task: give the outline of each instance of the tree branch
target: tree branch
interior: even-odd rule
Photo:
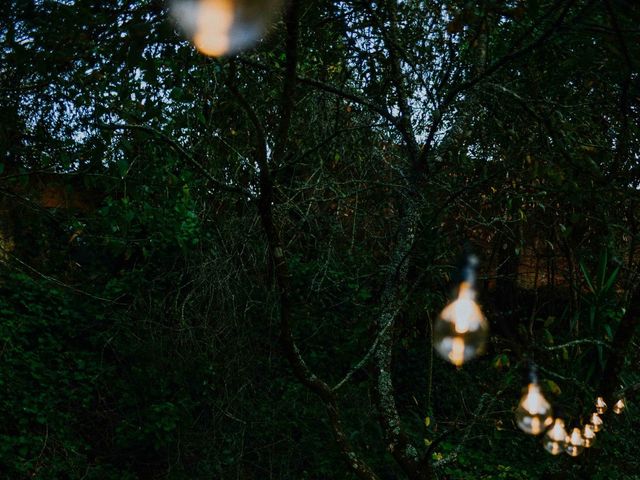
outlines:
[[[580,345],[589,344],[602,346],[611,349],[612,347],[608,343],[595,339],[578,339],[564,344],[552,346],[539,346],[540,349],[549,351],[560,350],[564,348]]]
[[[601,379],[598,392],[607,402],[614,400],[614,392],[618,389],[620,382],[620,374],[623,367],[626,354],[631,344],[634,333],[640,322],[640,290],[636,290],[632,295],[627,310],[622,318],[614,336],[611,346],[611,352],[608,358]]]
[[[465,91],[470,89],[502,68],[519,58],[529,53],[545,42],[559,29],[575,0],[568,0],[565,4],[557,18],[543,32],[539,37],[520,49],[505,55],[474,77],[461,83],[457,86],[451,89],[445,96],[442,102],[434,113],[432,124],[429,130],[426,141],[421,151],[419,161],[421,163],[426,163],[431,147],[433,141],[442,121],[444,114],[458,96]],[[560,4],[563,2],[556,2]]]
[[[240,104],[255,129],[257,145],[256,158],[259,169],[259,193],[257,207],[268,244],[270,259],[273,265],[279,302],[280,326],[280,340],[284,354],[298,381],[317,395],[325,405],[334,436],[342,454],[356,476],[362,480],[379,480],[377,475],[355,452],[346,434],[342,424],[337,400],[332,389],[311,370],[303,358],[295,341],[292,324],[293,316],[291,278],[279,230],[274,221],[273,212],[273,197],[274,187],[266,150],[266,137],[262,125],[254,111],[232,82],[229,82],[229,88]],[[282,118],[276,142],[275,160],[284,157],[291,118],[294,105],[298,18],[298,0],[292,0],[286,21],[287,33],[286,47],[287,63],[287,74],[284,81],[282,108]]]
[[[319,90],[327,92],[365,107],[379,115],[393,125],[397,127],[397,118],[384,108],[357,94],[319,80],[300,75],[296,75],[296,79],[298,83],[311,86]],[[267,72],[272,73],[277,72],[282,73],[282,71],[252,60],[244,58],[238,58],[237,61],[245,65],[260,69]]]
[[[298,58],[298,17],[299,1],[291,1],[285,16],[286,34],[285,46],[286,56],[284,83],[282,95],[282,103],[280,115],[280,123],[278,132],[276,137],[274,151],[273,155],[274,165],[279,165],[283,157],[286,146],[293,111],[295,102],[296,73]]]
[[[221,190],[231,193],[246,195],[247,197],[251,197],[251,193],[245,189],[224,183],[216,178],[199,162],[176,141],[162,132],[146,125],[134,124],[113,124],[97,123],[98,128],[108,130],[137,130],[152,134],[162,140],[170,146],[186,160],[190,165],[194,167],[208,180],[216,187]]]

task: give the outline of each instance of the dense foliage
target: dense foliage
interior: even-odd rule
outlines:
[[[401,1],[289,1],[266,38],[250,51],[217,60],[200,55],[172,22],[165,3],[154,0],[9,1],[0,3],[0,473],[8,479],[264,479],[439,478],[443,479],[640,478],[637,441],[640,381],[638,259],[640,164],[640,8],[634,0]],[[545,392],[573,423],[589,412],[596,393],[627,390],[628,407],[622,416],[609,416],[595,446],[579,458],[552,457],[514,426],[513,415],[531,358],[538,363]],[[481,256],[480,298],[493,330],[486,355],[458,370],[431,353],[431,326],[450,294],[461,253],[469,248]]]

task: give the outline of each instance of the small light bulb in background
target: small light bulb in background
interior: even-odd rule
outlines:
[[[170,2],[171,12],[177,23],[191,40],[196,48],[205,55],[215,57],[236,53],[252,46],[266,33],[281,5],[281,0],[174,0]]]
[[[434,324],[433,333],[433,344],[436,351],[444,358],[458,367],[483,352],[488,332],[488,323],[475,299],[476,293],[474,288],[475,278],[475,271],[478,261],[475,256],[469,256],[462,275],[463,279],[459,286],[456,299],[445,307]]]
[[[532,382],[528,386],[526,392],[522,397],[515,413],[517,423],[520,429],[529,434],[537,435],[543,432],[553,421],[551,404],[544,397],[537,383]]]
[[[584,442],[584,448],[590,448],[594,444],[596,435],[593,425],[589,424],[585,424],[582,431],[582,435]]]
[[[624,401],[623,399],[619,399],[614,405],[612,409],[615,414],[621,414],[623,410],[624,410],[626,406]]]
[[[603,420],[601,418],[597,413],[593,413],[590,418],[590,423],[593,427],[594,432],[599,432],[602,428],[603,424]]]
[[[556,418],[551,428],[546,432],[543,443],[545,449],[553,455],[557,455],[564,451],[567,441],[568,435],[565,429],[565,424],[563,420],[559,418]]]
[[[600,395],[596,400],[595,402],[596,412],[599,414],[604,414],[607,410],[607,405],[604,400]]]
[[[583,450],[585,446],[585,443],[581,433],[580,429],[576,427],[572,431],[568,439],[567,444],[565,448],[566,453],[573,457],[578,456]]]

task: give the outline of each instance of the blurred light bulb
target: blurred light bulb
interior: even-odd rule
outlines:
[[[515,413],[517,424],[525,433],[537,435],[543,432],[553,421],[551,406],[542,394],[538,383],[530,383],[525,394],[523,395]]]
[[[475,299],[475,293],[470,282],[465,281],[460,284],[457,298],[443,309],[434,326],[434,348],[443,358],[458,366],[471,359],[483,351],[488,331],[488,323]]]
[[[228,54],[233,54],[252,46],[266,33],[281,5],[281,0],[174,0],[171,4],[171,12],[177,23],[191,39],[197,49],[205,55],[216,57]]]
[[[584,442],[584,448],[590,448],[594,444],[596,435],[593,425],[589,424],[585,424],[582,431],[582,435]]]
[[[595,401],[596,411],[599,414],[603,414],[606,412],[607,408],[607,404],[605,403],[603,398],[599,396]]]
[[[570,456],[575,457],[579,455],[583,450],[585,446],[585,443],[581,433],[580,429],[576,427],[572,431],[571,435],[569,436],[565,450]]]
[[[622,412],[625,408],[625,403],[623,399],[619,399],[614,405],[612,409],[615,414],[621,414]]]
[[[556,418],[552,427],[546,432],[544,439],[544,448],[553,455],[557,455],[564,451],[568,437],[565,427],[564,421],[560,418]]]
[[[598,432],[602,429],[603,421],[600,416],[596,413],[593,413],[590,419],[590,423],[593,427],[594,432]]]

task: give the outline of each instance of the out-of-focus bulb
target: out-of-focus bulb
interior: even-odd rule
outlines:
[[[595,402],[596,412],[599,414],[603,414],[605,413],[607,409],[607,405],[602,397],[598,396]]]
[[[584,442],[584,448],[590,448],[594,444],[596,435],[593,425],[589,424],[585,424],[582,431],[582,435]]]
[[[593,427],[594,432],[598,432],[602,429],[603,421],[600,416],[596,413],[593,413],[590,419],[590,423]]]
[[[564,451],[568,437],[568,435],[565,429],[565,424],[563,420],[559,418],[556,418],[551,428],[546,433],[544,439],[544,448],[553,455],[557,455]]]
[[[542,393],[537,383],[530,383],[525,394],[523,395],[515,413],[517,423],[520,429],[529,434],[537,435],[543,432],[553,421],[551,406]]]
[[[565,448],[566,453],[573,457],[578,456],[583,450],[585,446],[585,443],[581,433],[580,429],[576,427],[572,431],[568,439],[567,444]]]
[[[171,4],[171,11],[178,24],[192,41],[197,49],[205,55],[216,57],[228,54],[234,54],[251,46],[255,43],[266,33],[281,5],[281,0],[174,0]]]
[[[624,401],[623,399],[619,399],[614,405],[612,409],[615,414],[621,414],[625,407],[626,406]]]
[[[457,298],[443,309],[434,326],[434,348],[443,358],[458,366],[471,359],[483,351],[488,331],[488,323],[475,299],[476,294],[470,282],[465,281],[460,284]]]

